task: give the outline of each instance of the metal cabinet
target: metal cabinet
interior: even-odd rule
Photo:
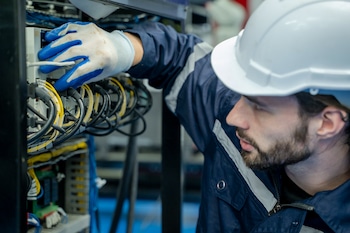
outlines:
[[[25,43],[25,11],[23,1],[17,0],[3,0],[0,15],[0,75],[1,79],[0,90],[0,106],[2,110],[0,116],[2,124],[0,128],[0,139],[1,151],[0,174],[1,184],[0,191],[1,195],[0,210],[0,231],[6,233],[10,232],[14,233],[25,232],[26,228],[26,123],[26,76]]]

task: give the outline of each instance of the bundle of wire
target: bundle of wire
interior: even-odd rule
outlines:
[[[34,26],[38,26],[48,28],[54,28],[63,24],[67,22],[73,22],[77,21],[81,19],[81,12],[72,4],[67,1],[65,2],[60,1],[38,0],[26,0],[26,21],[27,25]]]
[[[123,73],[117,76],[107,78],[100,82],[83,85],[78,90],[71,88],[66,91],[58,93],[49,81],[38,80],[34,83],[28,84],[28,111],[27,115],[28,125],[28,133],[27,137],[28,145],[28,154],[31,155],[37,154],[50,149],[75,136],[84,133],[96,136],[104,136],[116,131],[126,135],[130,135],[121,129],[139,119],[141,119],[143,127],[133,136],[141,134],[146,130],[146,123],[143,116],[148,112],[152,105],[152,96],[142,81],[133,79],[130,75]]]

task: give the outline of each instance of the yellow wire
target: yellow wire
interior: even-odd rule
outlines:
[[[58,127],[62,127],[64,118],[64,110],[62,101],[59,95],[55,89],[49,82],[42,80],[38,80],[38,84],[39,84],[41,88],[42,86],[49,96],[50,96],[57,108],[57,113],[54,122],[54,124],[58,126]],[[32,153],[40,150],[47,147],[49,145],[59,136],[59,131],[56,130],[51,127],[52,128],[48,131],[52,133],[49,139],[45,141],[40,144],[33,147],[27,149],[27,153]]]
[[[41,190],[41,186],[39,181],[34,171],[34,169],[29,169],[28,172],[29,174],[35,182],[36,183],[37,191],[37,195],[39,195]]]
[[[61,98],[54,87],[48,82],[40,80],[39,83],[40,83],[45,86],[48,91],[49,89],[48,93],[56,105],[57,107],[57,113],[56,118],[54,124],[59,125],[57,126],[62,127],[64,118],[64,109],[63,104]]]
[[[130,97],[128,105],[129,108],[132,107],[134,100],[135,96],[135,92],[132,90],[130,90],[129,93],[129,97]],[[133,86],[133,83],[131,79],[130,78],[126,78],[126,82],[130,85]]]
[[[92,114],[94,101],[93,93],[89,86],[85,84],[85,85],[82,86],[81,91],[81,95],[84,100],[85,95],[85,91],[87,93],[88,97],[88,107],[86,111],[85,118],[84,116],[83,122],[86,123],[90,120]]]
[[[86,142],[80,142],[73,145],[70,145],[59,148],[54,149],[48,152],[43,153],[32,157],[27,160],[28,166],[29,167],[33,165],[38,162],[44,162],[48,161],[65,153],[72,152],[70,151],[75,151],[79,149],[84,149],[88,148],[88,146]]]
[[[110,80],[117,85],[118,85],[122,92],[123,101],[122,104],[121,109],[118,114],[120,117],[124,116],[124,115],[126,111],[127,103],[125,90],[121,83],[116,78],[112,77],[111,76]]]
[[[40,83],[44,84],[45,87],[51,91],[50,94],[50,96],[52,92],[56,98],[56,100],[59,106],[60,106],[59,111],[60,109],[60,116],[63,116],[64,114],[64,109],[62,101],[60,96],[54,87],[49,82],[45,81],[42,82],[40,79],[41,82]],[[63,122],[63,117],[62,120]]]
[[[100,94],[96,92],[94,96],[94,111],[97,112],[98,112],[99,103],[101,95]]]
[[[129,95],[130,93],[130,98],[128,106],[129,108],[132,107],[134,101],[135,95],[133,94],[135,94],[133,90],[130,90]]]

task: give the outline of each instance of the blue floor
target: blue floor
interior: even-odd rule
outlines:
[[[133,233],[139,233],[137,232],[148,233],[156,233],[161,232],[161,204],[160,200],[137,200],[135,207],[134,214]],[[100,222],[100,229],[101,233],[108,233],[110,228],[114,210],[116,203],[116,199],[110,198],[100,197],[98,201],[98,205]],[[182,233],[194,233],[198,214],[199,203],[184,203],[183,208]],[[124,205],[123,213],[121,217],[120,221],[118,225],[117,233],[126,233],[127,224],[128,202],[126,201]]]

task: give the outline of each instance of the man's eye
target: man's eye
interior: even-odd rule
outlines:
[[[260,106],[256,104],[254,104],[254,109],[258,110],[262,110],[264,109]]]
[[[245,97],[245,100],[248,105],[253,109],[256,111],[265,111],[265,106],[261,105],[258,101],[255,101],[255,99],[250,97]]]

